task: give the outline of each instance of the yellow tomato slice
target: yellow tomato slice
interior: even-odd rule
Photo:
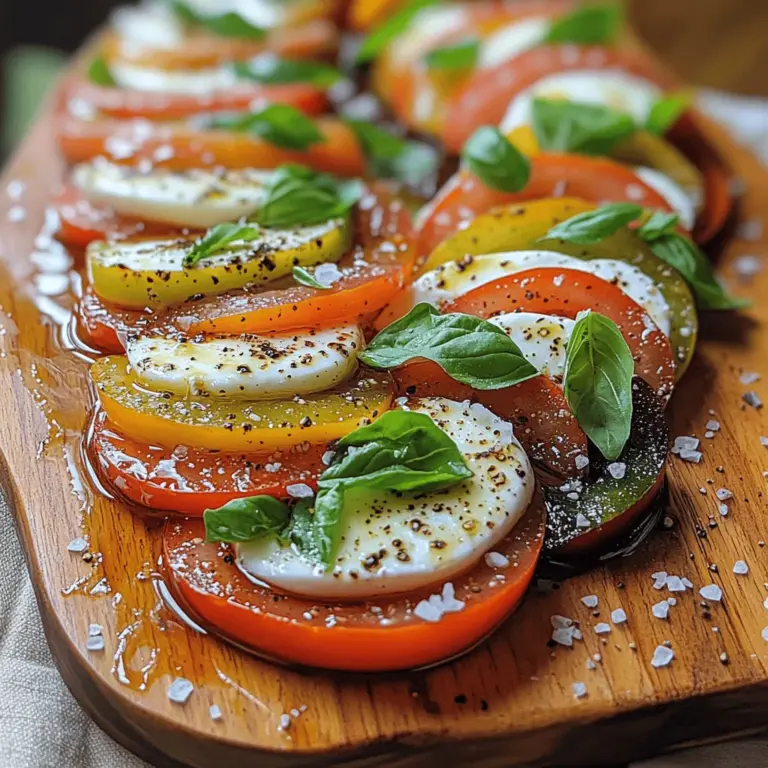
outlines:
[[[183,258],[190,250],[195,239],[118,241],[114,243],[96,242],[88,246],[86,257],[89,280],[95,292],[104,300],[121,307],[138,308],[154,305],[171,305],[252,285],[260,286],[290,274],[295,265],[309,266],[323,262],[338,261],[349,247],[351,229],[348,221],[335,220],[322,225],[291,230],[264,230],[263,236],[247,243],[229,246],[223,251],[185,268]]]
[[[394,388],[390,375],[371,371],[361,372],[347,382],[324,392],[287,400],[240,402],[212,399],[194,399],[167,392],[152,391],[140,385],[123,355],[98,359],[91,368],[91,375],[102,407],[112,423],[129,437],[164,446],[188,445],[210,450],[253,452],[272,451],[307,442],[315,444],[337,440],[364,424],[368,423],[390,407]]]

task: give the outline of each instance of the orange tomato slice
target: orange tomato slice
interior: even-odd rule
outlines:
[[[164,558],[172,591],[191,617],[222,637],[266,657],[283,662],[327,669],[366,672],[412,669],[452,659],[485,638],[519,605],[534,575],[543,540],[544,516],[542,501],[535,499],[524,518],[495,550],[508,558],[512,566],[503,571],[504,581],[483,560],[454,584],[457,599],[465,602],[464,610],[444,615],[438,623],[424,621],[411,611],[416,604],[430,595],[430,591],[363,604],[322,604],[251,583],[235,565],[231,550],[225,545],[202,543],[204,535],[202,522],[191,520],[167,523],[164,534]],[[431,591],[442,591],[442,583]]]
[[[449,179],[420,215],[417,227],[417,253],[423,261],[445,238],[459,230],[467,222],[497,206],[545,198],[566,196],[597,203],[631,201],[648,208],[671,212],[670,204],[656,191],[637,177],[632,169],[611,159],[572,154],[540,154],[530,159],[531,173],[528,183],[521,192],[509,193],[490,189],[468,170],[461,170]]]
[[[302,444],[268,454],[232,454],[179,445],[172,449],[134,440],[122,434],[107,421],[103,413],[98,413],[87,434],[87,450],[97,473],[118,495],[139,506],[187,516],[202,516],[206,509],[215,509],[235,499],[258,495],[269,495],[278,498],[289,498],[287,486],[304,483],[316,491],[318,477],[325,468],[321,459],[327,449],[326,445]]]
[[[584,472],[575,465],[576,456],[588,457],[588,444],[586,436],[571,413],[562,390],[556,383],[542,376],[537,377],[508,388],[491,391],[475,390],[454,380],[436,364],[428,361],[414,361],[393,372],[399,395],[417,397],[444,397],[458,401],[470,400],[480,403],[497,415],[513,424],[515,434],[532,460],[552,474],[562,477],[576,477]]]
[[[252,135],[221,130],[202,130],[185,123],[153,123],[143,120],[128,121],[111,119],[88,121],[60,115],[55,126],[58,144],[68,164],[85,162],[104,155],[114,162],[135,164],[143,160],[151,163],[156,167],[179,171],[222,166],[233,170],[247,168],[271,169],[287,163],[297,163],[341,176],[364,176],[366,169],[365,158],[353,131],[337,117],[318,118],[317,125],[325,138],[323,142],[311,145],[306,151],[287,150]]]
[[[445,311],[466,313],[487,319],[497,314],[518,311],[541,313],[575,319],[579,312],[590,310],[601,313],[616,323],[630,348],[635,364],[635,373],[647,382],[661,398],[667,398],[672,392],[675,376],[675,365],[669,341],[650,319],[644,309],[625,294],[618,286],[594,276],[574,270],[544,267],[523,271],[479,287],[456,299]]]
[[[155,92],[144,92],[113,87],[98,86],[83,79],[72,83],[65,91],[66,101],[75,100],[91,108],[103,116],[123,119],[142,118],[149,120],[175,120],[207,112],[247,112],[256,99],[271,103],[282,103],[290,105],[309,115],[320,115],[328,108],[328,102],[325,92],[309,84],[299,83],[266,86],[255,83],[245,82],[231,89],[211,92],[203,96],[186,94]]]
[[[616,69],[648,80],[666,89],[675,88],[676,82],[655,66],[643,52],[624,48],[611,48],[600,46],[542,46],[526,52],[492,69],[478,70],[463,85],[448,106],[441,137],[450,151],[458,153],[476,128],[484,124],[497,125],[501,122],[511,101],[519,94],[544,77],[561,72],[585,69]]]

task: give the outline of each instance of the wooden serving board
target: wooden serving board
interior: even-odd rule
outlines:
[[[263,662],[184,625],[164,604],[157,566],[159,530],[90,489],[80,450],[88,405],[87,362],[70,349],[72,258],[41,232],[47,201],[61,176],[46,118],[40,120],[0,182],[0,480],[17,520],[49,642],[64,679],[93,719],[117,740],[159,766],[266,766],[466,764],[497,765],[607,765],[700,741],[730,737],[768,726],[768,642],[762,635],[768,623],[768,559],[767,450],[759,440],[768,433],[766,414],[742,404],[741,393],[753,388],[768,400],[768,271],[758,276],[746,293],[757,298],[754,309],[740,316],[721,314],[705,318],[703,338],[695,360],[670,406],[673,435],[704,435],[706,421],[715,417],[723,427],[712,439],[703,439],[704,459],[698,466],[672,457],[669,472],[671,530],[655,533],[636,554],[568,581],[550,593],[531,592],[521,609],[490,639],[464,658],[427,672],[362,676],[300,672]],[[740,214],[743,222],[768,211],[768,173],[719,129],[710,126],[711,137],[746,186]],[[697,590],[679,594],[668,620],[653,618],[650,606],[671,594],[654,590],[651,574],[661,570],[690,579]],[[579,621],[584,638],[571,648],[548,646],[554,613]],[[723,273],[730,278],[738,255],[764,254],[768,243],[731,239],[722,258]],[[194,682],[195,692],[183,707],[167,699],[168,684],[179,675]],[[656,647],[669,640],[676,656],[668,668],[654,669],[649,663]],[[106,647],[101,652],[85,650],[90,623],[102,624]],[[593,627],[623,607],[629,620],[599,637]],[[723,602],[703,605],[697,589],[712,582],[722,586]],[[727,518],[719,515],[716,488],[733,491]],[[84,535],[90,543],[86,555],[68,552],[67,544]],[[741,371],[759,371],[765,380],[748,386],[739,383]],[[599,618],[579,601],[582,595],[599,596]],[[588,695],[576,700],[572,684],[584,682]],[[732,573],[737,559],[749,564],[748,575]],[[218,704],[223,719],[212,721],[208,709]],[[14,180],[27,185],[19,200],[10,199],[19,189]],[[280,729],[283,714],[290,714],[290,727]],[[587,661],[596,653],[601,660],[588,670]]]

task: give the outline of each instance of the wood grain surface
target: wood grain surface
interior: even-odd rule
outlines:
[[[671,529],[655,533],[636,554],[563,583],[558,589],[532,592],[520,610],[493,637],[464,658],[430,671],[406,674],[357,676],[299,672],[263,662],[186,626],[164,605],[158,565],[158,530],[91,489],[82,457],[82,433],[91,399],[86,383],[87,362],[70,349],[71,288],[82,257],[64,252],[43,233],[47,200],[61,177],[46,119],[41,119],[0,182],[0,483],[14,510],[50,644],[66,682],[92,717],[113,737],[159,766],[421,765],[608,765],[698,741],[722,738],[768,726],[768,583],[767,449],[759,439],[768,433],[765,411],[746,407],[741,394],[752,388],[768,400],[768,271],[746,286],[738,286],[733,267],[738,256],[766,254],[766,239],[753,222],[746,241],[733,234],[719,259],[723,272],[738,291],[756,297],[754,309],[741,315],[707,316],[700,351],[670,405],[672,435],[704,435],[706,421],[717,418],[722,429],[704,443],[701,465],[672,459],[669,471]],[[768,174],[747,152],[732,144],[721,129],[711,128],[713,138],[746,186],[739,216],[746,222],[768,211]],[[661,570],[690,579],[696,589],[679,595],[667,621],[652,617],[651,605],[671,595],[654,589],[651,574]],[[579,621],[584,636],[572,649],[548,645],[555,613]],[[185,706],[170,702],[166,690],[175,676],[190,678],[197,687]],[[669,641],[676,657],[667,668],[655,669],[649,664],[656,646]],[[91,622],[102,625],[107,648],[89,653],[85,647]],[[593,629],[621,607],[629,619],[601,637]],[[723,587],[723,602],[703,602],[697,590],[712,582]],[[85,557],[67,551],[68,542],[85,534],[90,544]],[[732,490],[727,518],[718,514],[717,488]],[[6,193],[10,180],[23,180],[27,189],[17,202]],[[739,383],[742,371],[762,372],[763,380],[748,386]],[[582,595],[599,596],[599,617],[580,602]],[[588,695],[576,700],[572,684],[585,682]],[[214,722],[208,713],[211,704],[220,706],[224,718]],[[737,559],[749,564],[746,576],[732,572]],[[280,729],[281,716],[288,713],[291,726]],[[593,670],[586,664],[599,653]]]

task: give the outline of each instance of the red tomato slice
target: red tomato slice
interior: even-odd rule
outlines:
[[[55,126],[57,141],[66,161],[71,165],[104,155],[114,162],[133,164],[145,160],[158,167],[174,170],[186,170],[219,166],[234,170],[246,168],[274,168],[286,163],[298,163],[341,176],[364,176],[366,169],[365,157],[351,128],[336,117],[322,117],[317,120],[318,127],[325,137],[325,141],[311,146],[305,151],[283,149],[252,135],[221,130],[201,130],[184,123],[154,123],[144,120],[125,120],[107,119],[87,121],[60,114]]]
[[[327,669],[370,672],[409,669],[440,663],[465,652],[492,632],[520,603],[532,579],[542,545],[544,517],[541,502],[536,500],[512,533],[494,549],[508,557],[513,566],[503,571],[504,581],[483,560],[464,577],[453,581],[457,599],[466,602],[463,610],[445,615],[438,623],[424,621],[411,612],[417,603],[433,592],[441,592],[443,584],[436,585],[431,591],[363,604],[323,604],[256,585],[236,567],[232,551],[224,545],[201,543],[204,532],[202,522],[190,520],[165,524],[164,555],[171,588],[184,609],[208,629],[263,656],[288,663]]]
[[[442,138],[450,152],[458,153],[472,133],[482,124],[498,125],[502,120],[511,101],[519,94],[544,77],[562,72],[585,69],[601,70],[614,69],[647,79],[665,89],[675,88],[676,82],[655,66],[643,52],[624,48],[567,45],[563,46],[543,46],[524,53],[492,69],[477,70],[453,98],[447,109]]]
[[[75,186],[65,185],[63,191],[53,200],[52,205],[59,215],[60,225],[56,237],[67,245],[84,248],[93,241],[106,239],[115,240],[124,239],[140,235],[150,237],[174,236],[182,233],[181,229],[157,222],[145,222],[117,214],[108,206],[90,203]]]
[[[125,348],[123,340],[130,332],[135,331],[146,325],[151,317],[148,313],[116,307],[106,303],[89,287],[85,288],[77,306],[77,321],[78,335],[89,345],[105,353],[123,353]]]
[[[202,516],[206,509],[215,509],[235,499],[258,495],[268,495],[283,499],[289,497],[287,486],[303,483],[316,491],[318,477],[325,468],[321,460],[328,446],[304,444],[268,455],[245,455],[223,453],[179,445],[172,450],[138,442],[123,435],[106,420],[105,414],[98,413],[88,433],[88,449],[93,465],[103,480],[119,494],[138,506],[190,516]]]
[[[660,397],[668,397],[673,390],[675,366],[669,342],[662,332],[654,325],[643,308],[627,296],[618,286],[584,272],[549,267],[526,270],[479,287],[460,297],[446,308],[444,312],[460,312],[486,318],[502,313],[517,311],[532,312],[567,317],[575,319],[579,312],[590,310],[601,313],[618,325],[633,355],[636,374],[646,381]]]
[[[588,456],[588,440],[571,413],[561,387],[542,375],[509,388],[491,391],[475,390],[452,379],[437,364],[427,361],[416,361],[394,371],[393,375],[400,395],[420,397],[440,396],[459,401],[470,400],[480,403],[502,418],[513,423],[515,434],[532,460],[556,476],[574,477],[584,473],[575,466],[576,455]]]
[[[335,55],[339,42],[339,33],[335,24],[327,18],[336,13],[335,3],[326,2],[322,4],[312,3],[313,7],[305,17],[306,21],[271,30],[263,41],[244,38],[227,38],[201,30],[189,30],[182,45],[166,48],[126,48],[115,35],[106,35],[101,42],[101,52],[108,61],[117,59],[130,61],[134,65],[165,69],[191,69],[212,67],[234,61],[242,61],[267,52],[290,58],[320,58]]]
[[[379,312],[398,292],[412,273],[414,258],[411,217],[408,208],[389,189],[385,183],[375,182],[369,188],[369,192],[358,205],[355,222],[356,249],[338,262],[342,277],[328,289],[320,290],[298,285],[290,278],[276,282],[277,289],[254,294],[242,291],[183,305],[171,311],[160,323],[186,333],[245,333],[279,332],[300,328],[323,328],[346,322],[365,320]]]
[[[704,208],[699,214],[693,234],[698,243],[707,243],[721,230],[727,221],[733,208],[734,202],[731,186],[732,173],[702,129],[699,116],[689,111],[676,123],[667,136],[700,171],[704,182]]]
[[[468,170],[461,170],[449,179],[420,216],[417,235],[417,251],[420,258],[426,258],[437,245],[467,222],[497,206],[545,198],[568,196],[582,199],[598,204],[629,201],[651,208],[671,212],[670,204],[657,192],[638,178],[632,169],[611,159],[572,154],[540,154],[530,159],[531,173],[527,186],[519,193],[509,193],[490,189]]]
[[[309,115],[320,115],[328,108],[328,99],[323,91],[309,84],[301,83],[265,86],[255,83],[244,83],[227,91],[214,91],[202,96],[185,94],[154,92],[146,92],[110,87],[98,86],[87,81],[80,80],[73,83],[65,92],[67,103],[74,100],[95,110],[102,115],[119,119],[142,118],[150,120],[175,120],[205,112],[228,111],[247,111],[256,100],[272,103],[288,104]]]

